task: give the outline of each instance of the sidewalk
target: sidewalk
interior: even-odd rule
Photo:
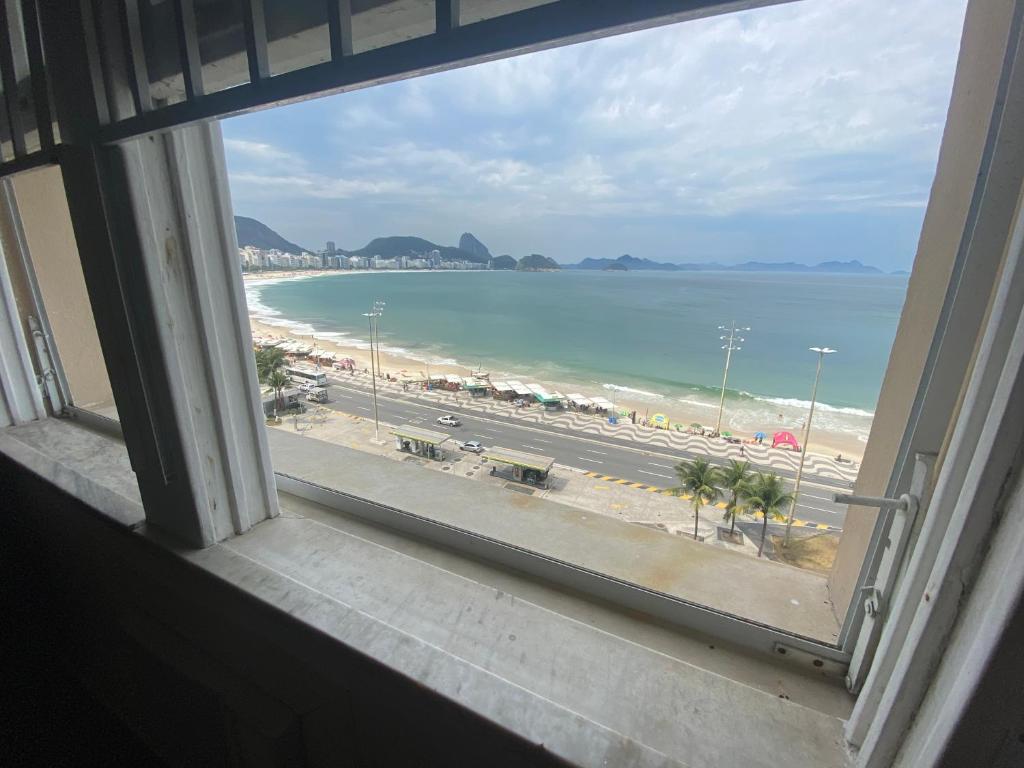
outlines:
[[[447,448],[447,459],[442,462],[426,460],[395,449],[390,425],[381,424],[380,439],[375,441],[372,420],[327,409],[309,410],[297,419],[287,416],[276,429],[348,447],[375,455],[503,488],[509,492],[543,498],[586,511],[678,535],[693,537],[694,515],[688,498],[671,496],[656,489],[641,489],[627,482],[604,481],[583,470],[556,465],[549,477],[549,490],[535,488],[513,481],[506,471],[490,475],[490,465],[476,454],[460,451],[454,441]],[[722,507],[708,505],[701,510],[698,535],[704,538],[704,543],[756,557],[757,545],[744,536],[744,543],[739,545],[719,540],[716,529],[722,522]]]

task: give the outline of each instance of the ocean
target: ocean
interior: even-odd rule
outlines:
[[[381,328],[383,350],[429,364],[455,364],[570,391],[647,404],[652,411],[705,413],[702,422],[711,423],[717,410],[725,354],[719,326],[750,327],[732,358],[727,395],[728,426],[738,431],[767,428],[776,422],[795,423],[808,406],[817,358],[808,348],[827,345],[839,351],[825,359],[814,427],[866,438],[906,292],[907,276],[713,272],[602,272],[568,271],[538,273],[492,272],[352,273],[246,283],[250,312],[265,323],[359,347],[367,346],[366,312],[376,298],[386,302]]]

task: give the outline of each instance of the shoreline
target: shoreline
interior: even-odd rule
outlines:
[[[599,389],[600,395],[613,402],[617,410],[637,411],[638,421],[644,414],[663,413],[674,423],[688,424],[697,422],[709,428],[717,418],[717,405],[679,400],[667,400],[653,407],[651,403],[605,387]],[[355,360],[359,369],[370,369],[369,348],[346,343],[334,334],[301,332],[292,327],[268,322],[266,318],[250,313],[250,326],[254,336],[278,338],[316,344],[320,348]],[[806,408],[765,402],[765,408],[777,409],[782,421],[774,423],[759,423],[755,429],[750,429],[738,411],[731,412],[727,406],[722,429],[728,429],[745,441],[758,429],[770,434],[781,429],[792,432],[799,440],[802,436],[800,416],[806,413]],[[808,452],[832,458],[839,454],[859,463],[862,459],[866,439],[853,434],[828,430],[820,425],[820,415],[812,428]],[[452,362],[431,364],[381,348],[379,354],[383,374],[401,375],[451,374],[466,377],[475,373],[471,368]],[[537,383],[569,395],[580,390],[581,385],[546,380]],[[295,278],[292,273],[262,273],[262,279]],[[583,393],[587,398],[595,395],[595,387],[590,386],[589,391],[584,386]],[[490,370],[491,381],[500,380],[506,376]],[[303,273],[312,276],[338,273],[337,272]]]

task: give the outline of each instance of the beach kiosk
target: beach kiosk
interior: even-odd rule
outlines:
[[[464,379],[463,388],[470,393],[471,397],[483,397],[487,395],[490,388],[489,383],[485,380],[474,377]]]
[[[548,475],[554,463],[554,459],[548,457],[500,447],[493,447],[484,451],[482,457],[494,464],[503,464],[511,467],[514,480],[543,488],[548,488]]]
[[[492,395],[495,399],[510,400],[515,396],[515,391],[513,387],[509,382],[502,381],[498,381],[491,384]]]
[[[410,425],[405,425],[391,430],[391,434],[395,436],[395,446],[397,450],[432,460],[443,460],[445,456],[443,445],[450,439],[450,435],[443,433]]]

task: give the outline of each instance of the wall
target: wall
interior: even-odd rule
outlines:
[[[525,743],[489,722],[304,625],[280,611],[252,599],[125,528],[117,526],[0,455],[0,487],[5,490],[5,513],[0,520],[0,540],[19,556],[0,558],[0,584],[33,584],[31,594],[20,595],[19,611],[3,613],[23,620],[7,627],[10,632],[31,630],[35,641],[68,674],[110,708],[149,749],[170,765],[345,766],[442,765],[537,766],[562,764],[538,745]],[[16,704],[29,709],[35,704],[29,696]],[[66,735],[59,730],[46,737],[58,741]],[[19,599],[5,588],[4,602]]]
[[[76,405],[112,415],[113,399],[86,289],[59,168],[47,167],[14,176],[14,190],[26,240],[45,308],[70,387],[73,400]]]

